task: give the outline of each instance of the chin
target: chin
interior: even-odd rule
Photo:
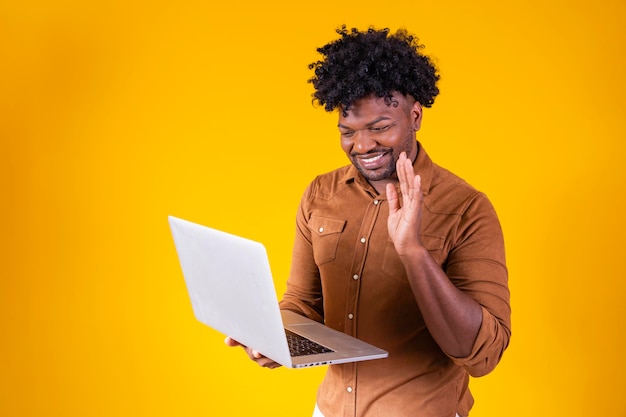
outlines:
[[[395,169],[383,169],[375,171],[370,171],[364,170],[357,166],[357,168],[362,175],[369,181],[379,181],[388,179],[392,177],[395,172]]]

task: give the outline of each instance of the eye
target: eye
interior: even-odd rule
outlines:
[[[341,131],[340,133],[342,137],[351,137],[353,136],[355,132],[353,131]]]
[[[371,127],[370,130],[372,132],[381,132],[385,131],[389,129],[391,125],[383,125],[385,126],[381,126]]]

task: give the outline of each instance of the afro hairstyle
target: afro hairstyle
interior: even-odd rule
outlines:
[[[322,105],[327,112],[340,108],[345,112],[354,101],[372,95],[383,97],[390,102],[394,92],[412,96],[416,100],[424,107],[431,107],[439,91],[436,84],[439,79],[437,70],[429,58],[421,53],[424,46],[419,43],[417,38],[401,28],[395,34],[391,34],[388,28],[377,30],[371,27],[365,32],[354,28],[348,31],[344,25],[336,31],[341,37],[316,50],[324,57],[308,66],[314,71],[315,76],[307,81],[314,85],[313,102]]]

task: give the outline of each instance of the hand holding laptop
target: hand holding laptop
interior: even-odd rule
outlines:
[[[229,346],[242,346],[250,358],[262,366],[272,368],[282,365],[292,368],[300,368],[383,358],[388,356],[388,352],[291,311],[280,311],[266,250],[261,243],[174,217],[169,215],[169,222],[195,316],[201,322],[228,336],[225,343]]]
[[[260,353],[238,342],[230,337],[226,337],[225,342],[226,346],[234,347],[241,346],[246,352],[250,358],[260,366],[265,367],[271,369],[277,368],[281,366],[280,364],[264,356]]]

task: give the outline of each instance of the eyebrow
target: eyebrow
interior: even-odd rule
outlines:
[[[381,121],[388,120],[392,120],[388,117],[384,116],[381,116],[367,123],[366,122],[366,127],[370,127],[380,122]],[[339,128],[350,129],[352,129],[350,127],[343,125],[340,122],[338,125]]]

